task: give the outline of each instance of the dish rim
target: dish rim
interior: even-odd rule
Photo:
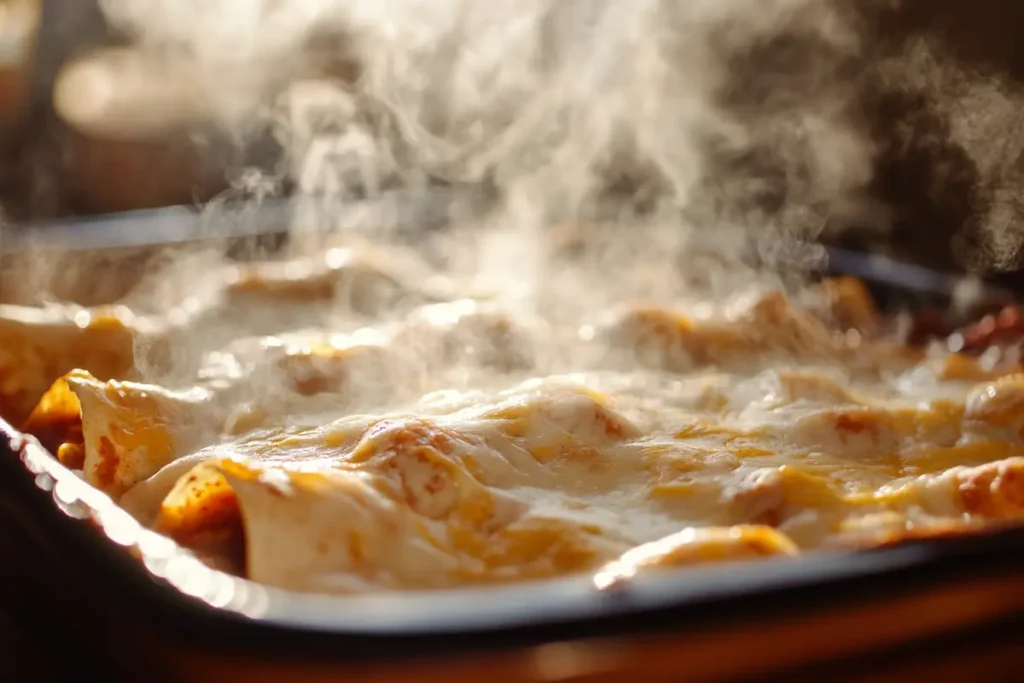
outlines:
[[[396,656],[429,652],[443,641],[445,649],[544,644],[571,636],[600,638],[655,631],[697,629],[771,613],[798,611],[895,595],[935,585],[981,578],[1024,567],[1024,526],[994,526],[852,552],[820,552],[795,558],[731,564],[726,572],[716,565],[638,577],[609,589],[598,589],[589,575],[493,587],[348,596],[297,593],[277,589],[211,569],[169,539],[144,528],[111,499],[65,467],[34,438],[0,419],[0,485],[8,475],[26,478],[24,490],[37,510],[48,509],[69,534],[78,536],[74,519],[99,533],[95,538],[79,537],[116,571],[133,573],[138,594],[153,604],[173,607],[191,623],[213,627],[220,641],[264,631],[302,637],[320,635],[334,641],[347,636],[346,656]]]

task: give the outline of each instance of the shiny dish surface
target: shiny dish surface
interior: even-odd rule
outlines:
[[[1013,353],[993,342],[981,356],[951,351],[977,345],[978,329],[929,347],[910,347],[885,323],[858,281],[830,280],[797,300],[772,290],[755,289],[716,304],[620,305],[572,319],[554,305],[529,311],[493,299],[450,296],[463,290],[391,254],[376,259],[361,250],[335,249],[315,259],[209,269],[195,286],[205,297],[187,296],[169,311],[146,314],[147,301],[102,309],[5,306],[0,312],[4,338],[0,391],[4,418],[31,434],[85,481],[86,497],[116,501],[147,542],[185,548],[199,574],[211,568],[296,592],[349,594],[443,589],[585,577],[596,587],[611,587],[641,574],[688,566],[866,549],[917,539],[963,534],[1019,519],[1024,510],[1024,423],[1020,418],[1024,383]]]

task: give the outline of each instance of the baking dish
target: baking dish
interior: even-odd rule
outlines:
[[[630,675],[644,680],[721,679],[791,670],[998,623],[1024,613],[1024,573],[1018,571],[1024,551],[1024,531],[1010,528],[910,543],[853,554],[832,554],[644,578],[603,591],[584,578],[496,589],[349,598],[288,594],[210,570],[163,538],[148,531],[51,457],[36,441],[1,423],[2,511],[9,602],[25,625],[77,666],[117,673],[127,679],[165,677],[169,680],[463,680],[609,680]]]
[[[575,580],[488,591],[358,598],[289,595],[206,569],[138,525],[103,496],[90,489],[32,441],[3,424],[4,533],[15,546],[8,555],[24,568],[12,579],[30,614],[48,619],[36,626],[52,647],[81,666],[171,680],[299,680],[478,680],[484,671],[494,680],[600,680],[641,673],[649,680],[722,679],[826,661],[1000,621],[1024,612],[1024,531],[1015,529],[915,543],[850,555],[829,555],[647,579],[609,593]]]

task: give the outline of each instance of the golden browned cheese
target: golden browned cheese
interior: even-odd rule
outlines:
[[[415,285],[409,283],[410,273],[416,270],[411,264],[403,263],[404,269],[385,267],[384,256],[353,249],[338,248],[327,251],[319,257],[280,262],[255,263],[238,266],[229,273],[226,289],[230,301],[235,304],[278,305],[312,304],[331,301],[343,303],[356,312],[370,314],[388,310],[404,302],[413,301],[424,302],[432,298]]]
[[[528,320],[494,305],[465,300],[423,306],[373,329],[293,331],[272,337],[241,338],[205,355],[191,384],[168,388],[72,371],[52,386],[26,424],[92,484],[118,500],[130,513],[212,564],[282,588],[336,593],[446,588],[587,574],[603,586],[643,573],[707,563],[795,557],[816,550],[868,548],[1024,519],[1024,376],[982,360],[906,348],[870,337],[878,317],[865,293],[850,281],[829,288],[825,316],[797,308],[776,292],[761,293],[709,313],[639,305],[578,327]],[[276,283],[265,273],[252,282],[238,281],[234,294],[278,287],[270,297],[302,297],[295,283]],[[324,273],[316,270],[311,281],[315,293]]]
[[[881,317],[864,283],[854,277],[837,277],[824,282],[822,288],[827,309],[837,326],[843,330],[852,329],[867,332],[873,331],[881,322]]]

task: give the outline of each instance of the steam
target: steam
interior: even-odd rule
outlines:
[[[710,234],[726,223],[772,236],[765,243],[816,236],[832,207],[867,181],[871,150],[846,119],[853,85],[833,76],[861,49],[855,28],[832,4],[803,0],[635,0],[496,0],[484,3],[467,0],[339,0],[178,2],[106,0],[103,5],[112,22],[150,45],[195,60],[213,110],[236,117],[279,92],[278,125],[304,191],[374,193],[391,184],[423,184],[425,177],[458,183],[492,183],[506,198],[505,221],[528,237],[533,229],[569,221],[631,218],[640,213],[667,229]],[[817,43],[808,63],[777,65],[802,70],[799,76],[768,70],[738,83],[756,50],[782,39]],[[355,64],[352,82],[317,87],[284,85],[325,65],[324,55]]]
[[[665,276],[650,294],[662,299],[703,281],[714,292],[744,278],[792,280],[819,261],[798,242],[854,234],[862,246],[889,249],[933,267],[982,271],[1017,267],[1021,255],[1020,82],[1011,0],[995,0],[974,12],[951,0],[922,5],[878,0],[493,0],[100,0],[109,22],[142,45],[146,69],[187,83],[189,119],[215,121],[238,141],[270,122],[285,151],[285,168],[230,170],[235,198],[274,195],[285,175],[305,193],[342,201],[399,186],[422,188],[434,181],[488,184],[504,201],[484,226],[502,237],[466,244],[467,230],[451,249],[453,266],[513,284],[517,299],[535,297],[554,276],[550,240],[566,224],[593,234],[598,221],[620,225],[618,239],[599,239],[606,253],[593,255],[589,281],[575,285],[605,300],[643,294],[650,278],[622,279],[624,255],[654,259],[646,264]],[[501,259],[504,247],[515,243],[516,259]],[[84,107],[80,91],[62,92]],[[318,249],[322,241],[311,238],[300,243]]]
[[[238,137],[268,122],[285,151],[287,173],[305,195],[323,197],[325,205],[396,188],[425,188],[437,183],[494,188],[499,202],[488,215],[453,229],[442,247],[447,273],[477,290],[494,292],[503,309],[565,323],[588,320],[628,300],[690,305],[769,285],[799,285],[821,257],[804,243],[817,237],[832,214],[856,203],[871,174],[874,149],[855,113],[858,82],[849,74],[864,52],[859,24],[842,3],[810,0],[102,0],[110,23],[136,39],[151,59],[176,63],[167,73],[188,71],[192,106]],[[162,286],[136,298],[155,309],[164,295],[169,310],[181,305],[181,287]],[[199,329],[177,344],[181,367],[193,364],[204,340]],[[317,234],[298,235],[292,251],[321,251],[330,241]],[[252,197],[251,184],[277,186],[263,174],[234,169],[247,184],[233,192]],[[193,269],[168,267],[159,277]],[[562,352],[552,347],[538,352],[555,358]]]
[[[565,320],[636,298],[668,303],[719,299],[759,284],[798,286],[822,255],[805,244],[852,229],[896,241],[909,234],[932,267],[1003,268],[1015,263],[1023,234],[1016,224],[1019,144],[1011,120],[1020,100],[1007,74],[969,70],[945,33],[930,33],[905,21],[909,5],[873,0],[330,0],[256,1],[104,0],[111,21],[140,40],[152,53],[191,63],[206,110],[229,130],[244,130],[256,120],[271,121],[287,156],[288,173],[303,193],[335,201],[439,183],[494,187],[500,200],[494,211],[472,224],[458,225],[445,249],[447,269],[499,294],[506,306]],[[557,243],[568,229],[579,244],[571,258]],[[325,242],[312,234],[300,247],[319,250]]]

